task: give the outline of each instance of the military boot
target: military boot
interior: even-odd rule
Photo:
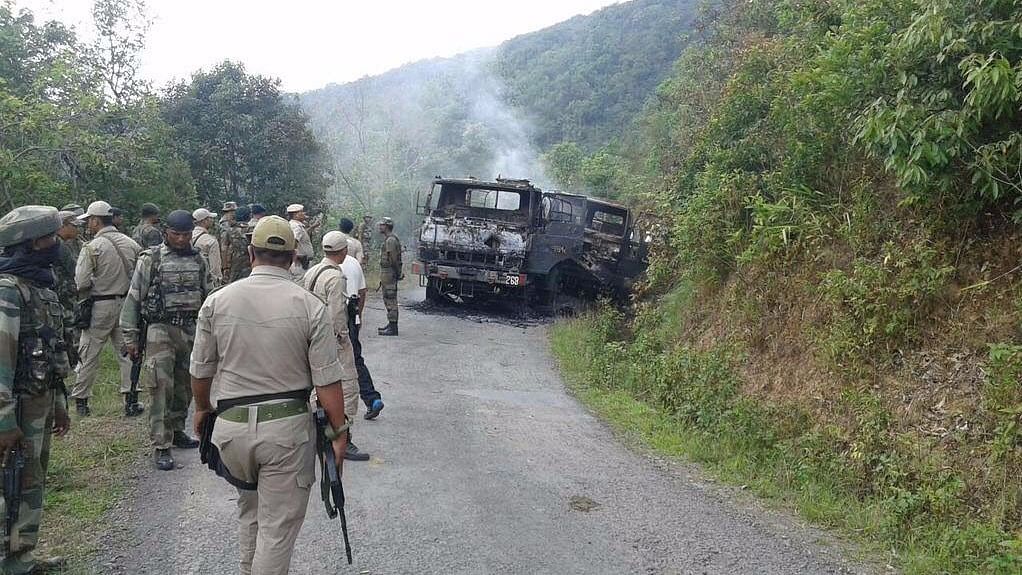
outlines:
[[[156,449],[154,457],[157,469],[164,471],[169,471],[174,469],[175,463],[172,457],[169,449]]]
[[[76,411],[79,416],[86,417],[91,415],[91,411],[88,405],[88,398],[75,398],[76,406]]]
[[[138,401],[138,392],[130,392],[124,394],[125,403],[124,410],[124,415],[127,417],[133,417],[141,415],[144,411],[144,407]]]
[[[398,326],[397,322],[390,322],[387,327],[383,328],[379,328],[378,335],[385,336],[398,336]]]
[[[199,441],[191,437],[182,431],[175,431],[173,434],[173,438],[172,442],[173,446],[182,449],[193,449],[199,447]]]

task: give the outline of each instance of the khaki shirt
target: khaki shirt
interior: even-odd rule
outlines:
[[[94,238],[84,246],[78,257],[75,273],[75,281],[79,294],[88,294],[92,296],[123,295],[127,293],[138,255],[142,249],[134,240],[116,230],[112,225],[100,230]]]
[[[361,242],[353,237],[348,237],[348,255],[354,258],[360,265],[364,265],[365,261],[365,255],[363,246]]]
[[[358,376],[355,370],[353,352],[349,337],[348,328],[347,297],[346,279],[338,265],[325,258],[306,271],[303,279],[305,288],[327,303],[329,314],[334,332],[338,340],[340,359],[345,370],[345,381],[353,380]]]
[[[198,378],[212,378],[211,399],[214,404],[222,399],[277,393],[333,384],[342,381],[345,374],[339,358],[337,341],[329,320],[327,307],[320,299],[292,281],[287,270],[263,265],[253,269],[251,276],[228,285],[208,297],[199,312],[190,365],[191,376]]]
[[[314,251],[310,237],[305,224],[296,220],[292,219],[289,223],[295,237],[297,245],[296,251],[298,256],[310,258],[314,255]]]
[[[196,226],[193,230],[192,235],[192,244],[193,248],[200,252],[207,260],[210,275],[214,282],[214,288],[223,284],[223,269],[220,245],[216,237],[204,228],[200,226]]]

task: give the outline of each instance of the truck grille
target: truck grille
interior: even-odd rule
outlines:
[[[520,268],[521,264],[521,258],[489,253],[478,253],[449,250],[439,250],[439,260],[445,263],[460,264],[470,264],[497,267],[505,269]]]

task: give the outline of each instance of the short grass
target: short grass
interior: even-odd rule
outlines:
[[[100,535],[108,529],[106,514],[126,492],[126,478],[138,465],[146,443],[145,416],[128,419],[123,416],[123,399],[118,390],[118,367],[109,346],[101,357],[101,374],[94,389],[90,405],[93,415],[87,419],[74,415],[74,405],[71,399],[72,429],[63,439],[54,438],[48,475],[41,536],[44,553],[69,557],[72,573],[89,573],[87,562],[95,550]]]

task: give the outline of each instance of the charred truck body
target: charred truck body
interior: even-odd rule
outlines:
[[[426,288],[427,299],[437,301],[458,297],[463,299],[514,298],[541,304],[594,299],[602,294],[618,297],[626,296],[634,279],[645,270],[645,246],[631,239],[636,235],[628,208],[578,195],[543,192],[526,180],[498,179],[495,183],[471,179],[447,179],[437,178],[425,198],[419,197],[419,211],[426,217],[418,237],[418,257],[412,268]]]

